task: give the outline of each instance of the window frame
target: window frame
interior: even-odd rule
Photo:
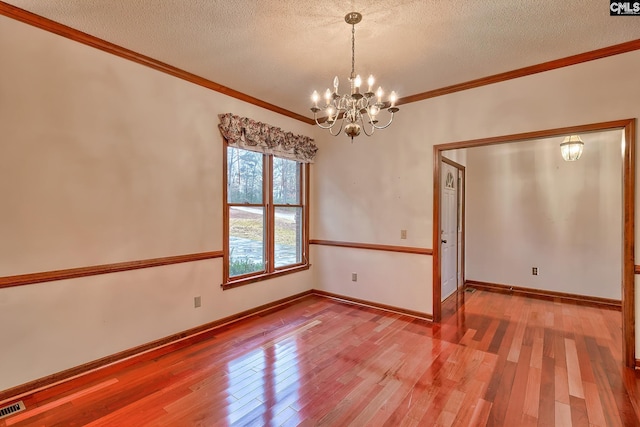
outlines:
[[[227,149],[232,148],[240,150],[253,151],[230,145],[225,142],[223,146],[223,282],[221,286],[224,290],[281,276],[292,273],[309,269],[309,207],[309,163],[297,161],[299,169],[299,176],[300,204],[273,204],[273,159],[276,157],[287,160],[292,160],[272,154],[263,153],[254,151],[262,156],[263,162],[263,187],[262,191],[263,197],[262,204],[228,203],[228,162]],[[230,277],[230,247],[229,242],[230,208],[234,206],[250,206],[263,207],[265,214],[264,224],[265,266],[263,270],[236,276]],[[302,247],[301,262],[275,268],[275,210],[279,207],[297,207],[302,209]]]

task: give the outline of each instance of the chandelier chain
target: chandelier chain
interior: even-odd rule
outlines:
[[[352,62],[351,77],[355,79],[355,24],[352,24]]]

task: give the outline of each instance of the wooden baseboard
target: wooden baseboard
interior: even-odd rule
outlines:
[[[129,365],[156,358],[162,355],[193,344],[208,338],[219,332],[220,328],[228,326],[240,320],[257,315],[263,315],[280,309],[302,298],[313,295],[313,291],[307,291],[266,304],[181,332],[96,360],[73,368],[38,379],[0,392],[0,404],[10,401],[16,400],[81,376],[89,376],[93,374],[104,374],[104,369],[108,368],[119,369]]]
[[[318,290],[310,290],[266,304],[175,334],[69,369],[5,390],[0,392],[0,404],[24,398],[81,377],[86,381],[94,380],[93,376],[105,375],[105,370],[111,369],[116,370],[135,364],[154,359],[163,355],[207,339],[220,332],[220,328],[227,327],[232,327],[234,323],[252,316],[266,314],[280,309],[300,299],[314,295],[348,303],[401,314],[425,320],[431,321],[433,317],[429,314],[405,309],[349,297]]]
[[[280,309],[300,299],[314,295],[342,302],[405,315],[429,321],[433,319],[431,314],[378,303],[319,290],[310,290],[248,310],[172,335],[51,375],[5,390],[0,392],[0,404],[23,398],[82,376],[88,381],[92,380],[91,375],[104,375],[106,369],[120,369],[127,366],[156,358],[162,355],[207,339],[219,332],[221,327],[231,327],[235,322],[256,315],[263,315]],[[621,302],[616,300],[519,287],[471,280],[466,280],[465,286],[488,291],[517,294],[537,298],[557,300],[579,304],[610,308],[620,310]],[[635,359],[635,367],[640,369],[640,360]]]
[[[319,290],[312,290],[312,294],[319,296],[330,298],[339,301],[357,305],[363,306],[410,316],[425,320],[432,321],[432,315],[427,313],[416,311],[406,309],[364,300]]]
[[[528,288],[473,280],[465,280],[465,287],[471,287],[482,290],[488,291],[505,293],[521,295],[539,299],[556,300],[582,305],[602,307],[611,309],[622,310],[622,305],[620,300],[610,299],[598,297],[588,296],[544,290]]]

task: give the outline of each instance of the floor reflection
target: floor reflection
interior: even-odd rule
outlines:
[[[239,420],[253,419],[255,425],[267,426],[278,425],[296,415],[295,411],[290,408],[291,404],[299,399],[300,374],[297,337],[286,337],[278,342],[266,344],[259,348],[227,363],[228,381],[228,395],[235,400],[228,408],[227,421],[229,425],[238,425]]]

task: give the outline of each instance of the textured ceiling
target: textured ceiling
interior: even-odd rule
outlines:
[[[268,102],[309,117],[310,95],[315,88],[321,91],[328,87],[336,73],[344,83],[350,71],[351,29],[344,21],[344,15],[353,10],[363,13],[363,21],[356,26],[356,72],[364,77],[372,73],[387,92],[393,89],[402,97],[589,51],[640,38],[640,17],[610,17],[607,3],[602,0],[460,0],[385,1],[249,0],[5,0],[6,2]]]

